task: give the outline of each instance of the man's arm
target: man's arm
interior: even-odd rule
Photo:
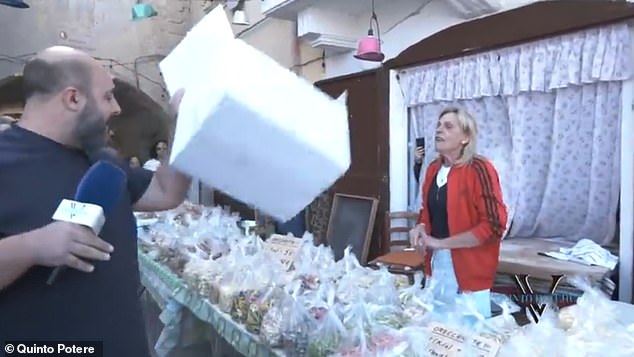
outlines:
[[[191,178],[166,165],[161,165],[155,173],[146,191],[134,205],[132,210],[139,211],[160,211],[174,208],[181,204],[184,200],[191,184]]]
[[[27,239],[22,235],[13,235],[0,240],[0,292],[10,285],[34,265],[34,256],[31,250]]]

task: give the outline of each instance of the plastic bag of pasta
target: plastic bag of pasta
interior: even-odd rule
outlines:
[[[312,329],[309,335],[309,344],[308,355],[311,357],[324,357],[332,355],[337,350],[346,334],[346,330],[333,305],[326,308],[325,312],[321,315],[319,320],[315,321],[316,328]]]
[[[408,321],[407,316],[403,314],[403,310],[397,305],[381,305],[369,303],[365,303],[365,307],[368,318],[368,322],[372,328],[379,327],[387,327],[395,329],[399,329],[405,325]]]
[[[226,313],[231,313],[236,296],[240,291],[241,287],[245,285],[245,278],[250,282],[254,280],[253,274],[247,272],[252,270],[248,258],[243,252],[243,250],[238,248],[231,251],[227,256],[216,261],[221,265],[226,272],[218,282],[218,306],[220,310]]]
[[[299,294],[301,287],[301,281],[294,281],[293,283],[283,288],[278,297],[272,301],[270,307],[263,317],[260,329],[260,337],[264,343],[272,347],[281,347],[282,343],[282,335],[284,328],[285,319],[290,308],[290,306],[294,304]]]
[[[260,334],[262,323],[263,325],[264,318],[271,308],[277,301],[281,301],[284,296],[284,292],[282,288],[276,284],[272,284],[265,289],[257,293],[253,296],[251,296],[251,302],[248,307],[247,319],[245,323],[248,331],[256,335]]]
[[[237,286],[237,290],[234,296],[231,313],[233,319],[240,323],[246,323],[247,318],[249,311],[252,306],[255,308],[261,307],[255,302],[263,302],[266,306],[266,302],[262,300],[264,294],[273,286],[278,285],[278,281],[284,276],[283,271],[284,269],[279,261],[272,258],[266,251],[262,250],[249,257],[249,261],[245,263],[252,267],[245,270],[240,281]],[[254,270],[253,267],[259,267]]]
[[[338,351],[333,355],[336,357],[365,357],[374,356],[375,350],[368,340],[369,332],[369,327],[367,324],[367,316],[357,309],[362,308],[361,303],[351,310],[349,310],[348,319],[346,326],[349,332],[343,341]]]
[[[308,356],[309,333],[314,327],[313,321],[307,311],[304,303],[300,297],[291,296],[286,307],[284,314],[284,318],[282,322],[282,332],[281,336],[282,348],[286,356],[291,357],[301,357]]]
[[[375,272],[377,278],[376,282],[369,287],[366,294],[366,302],[378,305],[400,306],[399,295],[395,283],[394,275],[389,272],[386,267],[383,267]]]
[[[374,351],[374,357],[400,357],[404,355],[409,348],[409,341],[401,331],[391,328],[383,326],[373,329],[369,343]]]
[[[314,323],[314,327],[309,334],[309,356],[313,357],[328,356],[334,353],[339,346],[346,333],[346,329],[338,314],[338,307],[335,302],[335,288],[329,283],[321,286],[318,292],[308,299],[307,304],[309,311]]]

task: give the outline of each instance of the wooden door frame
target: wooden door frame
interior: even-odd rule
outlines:
[[[378,153],[380,170],[382,171],[381,184],[382,189],[381,192],[376,192],[379,203],[377,210],[377,216],[382,217],[385,211],[389,209],[390,198],[389,163],[389,72],[382,68],[378,68],[332,78],[325,79],[314,83],[314,85],[321,88],[335,83],[353,80],[356,78],[375,76],[374,81],[378,103],[377,124],[381,141],[376,143]],[[383,219],[377,219],[373,236],[379,238],[372,240],[368,258],[372,259],[382,254],[389,248],[382,236],[383,229],[382,225]],[[349,191],[346,178],[355,179],[355,173],[348,172],[327,191],[332,195],[335,193],[347,194],[354,193]],[[351,140],[354,140],[355,133],[351,133]],[[349,107],[349,111],[355,111],[354,108]]]

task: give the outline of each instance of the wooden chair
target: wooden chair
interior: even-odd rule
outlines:
[[[393,247],[405,248],[409,246],[409,239],[407,235],[412,228],[414,227],[418,219],[419,213],[403,211],[404,212],[386,212],[384,219],[384,239],[386,246],[390,247],[390,252]],[[406,239],[402,239],[392,240],[392,236],[397,233],[401,235],[404,234],[407,236]],[[392,225],[394,220],[405,220],[405,225],[394,226]]]
[[[415,224],[418,218],[418,214],[413,212],[386,212],[385,219],[384,238],[385,246],[389,247],[390,251],[384,255],[373,260],[370,265],[376,267],[383,265],[387,265],[390,272],[394,274],[399,274],[406,275],[409,279],[411,285],[414,281],[413,277],[415,273],[423,269],[423,263],[422,258],[419,253],[415,251],[405,250],[409,245],[408,233]],[[397,233],[401,235],[405,234],[407,238],[403,239],[392,240],[392,236]],[[404,224],[393,226],[392,224],[394,220],[405,220]],[[399,248],[392,252],[394,246]]]

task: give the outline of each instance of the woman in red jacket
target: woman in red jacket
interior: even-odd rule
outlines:
[[[419,223],[410,232],[411,245],[420,247],[425,255],[425,273],[439,280],[445,289],[444,298],[454,299],[458,293],[469,292],[474,298],[478,311],[486,318],[491,317],[490,290],[493,286],[499,259],[500,242],[506,227],[507,215],[496,170],[488,160],[476,154],[477,125],[473,117],[466,111],[456,108],[447,108],[439,116],[435,138],[435,147],[439,156],[427,169],[422,187],[423,206],[420,212]]]

